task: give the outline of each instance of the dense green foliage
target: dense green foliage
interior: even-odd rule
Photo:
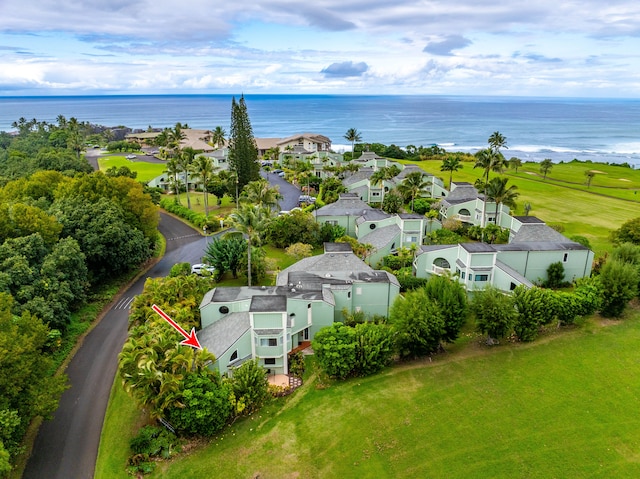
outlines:
[[[295,243],[303,243],[310,244],[315,246],[319,245],[320,233],[320,227],[311,213],[308,213],[301,210],[294,210],[287,214],[284,214],[276,217],[269,222],[266,232],[266,241],[278,248],[285,248]]]
[[[258,152],[253,133],[244,97],[242,95],[236,103],[235,96],[232,100],[231,111],[230,144],[229,142],[229,164],[231,171],[236,173],[239,189],[242,190],[246,184],[259,179],[259,172],[260,166],[258,160]]]
[[[424,286],[424,290],[427,296],[439,306],[444,322],[444,328],[441,340],[445,342],[453,342],[458,338],[459,334],[467,319],[468,311],[468,303],[467,294],[462,283],[451,277],[434,275]]]
[[[20,451],[20,442],[31,420],[37,416],[48,416],[55,410],[59,398],[66,385],[66,376],[62,375],[53,376],[51,370],[53,363],[46,350],[49,333],[47,326],[36,317],[26,312],[17,317],[11,314],[13,299],[7,293],[0,293],[0,474],[9,468],[11,459]]]
[[[342,379],[352,376],[365,376],[373,374],[379,371],[389,364],[394,353],[394,348],[393,330],[386,324],[370,322],[360,322],[352,326],[348,326],[342,323],[335,323],[322,329],[316,334],[312,343],[316,360],[324,372],[330,377]]]
[[[504,294],[494,287],[489,287],[485,289],[475,292],[471,304],[471,311],[474,313],[478,330],[488,335],[490,342],[495,339],[505,338],[511,331],[517,318],[517,313],[514,307],[513,298]]]
[[[268,380],[264,370],[260,365],[258,359],[253,359],[245,362],[233,370],[233,374],[231,382],[231,389],[235,398],[235,411],[237,415],[246,414],[250,414],[260,409],[268,398]]]
[[[638,269],[634,265],[617,260],[613,260],[607,262],[602,268],[599,277],[602,287],[603,297],[603,301],[601,309],[601,314],[606,317],[619,317],[626,307],[628,302],[638,294]]]
[[[545,286],[551,288],[557,288],[562,287],[565,283],[565,275],[564,266],[562,262],[558,261],[549,265],[547,269],[547,279],[544,283]]]
[[[389,318],[395,332],[396,343],[400,356],[406,358],[423,356],[437,351],[445,333],[445,320],[442,309],[429,295],[425,288],[406,292],[404,297],[398,297],[391,308]]]
[[[611,237],[612,241],[616,244],[629,243],[640,245],[640,217],[633,219],[626,222],[618,229],[611,233]]]
[[[242,266],[243,258],[246,254],[247,248],[247,241],[240,235],[228,235],[221,239],[214,238],[212,242],[208,243],[205,253],[205,261],[216,269],[215,273],[217,278],[221,278],[225,272],[230,271],[235,279],[238,277],[238,271]]]
[[[520,341],[534,341],[538,335],[539,329],[542,325],[550,324],[556,316],[556,301],[562,301],[557,299],[552,291],[536,287],[528,288],[523,286],[519,286],[514,290],[513,301],[517,314],[514,326],[514,330],[516,335]]]

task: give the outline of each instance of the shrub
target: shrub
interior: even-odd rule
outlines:
[[[627,304],[632,298],[636,296],[638,289],[638,273],[637,268],[633,265],[614,260],[606,263],[601,270],[600,279],[602,285],[603,295],[603,301],[601,309],[601,314],[606,317],[617,317],[621,316]]]
[[[477,327],[479,331],[489,336],[489,343],[494,343],[493,338],[502,338],[511,333],[515,322],[517,313],[514,306],[512,297],[505,295],[494,287],[489,287],[484,290],[477,292],[474,297],[471,303],[471,311],[475,314]]]
[[[362,323],[355,326],[356,356],[354,368],[354,374],[364,376],[378,372],[390,363],[394,350],[393,331],[387,324]]]
[[[177,263],[173,265],[170,271],[169,276],[172,277],[188,275],[191,273],[191,267],[190,263],[186,262],[182,262],[184,263]]]
[[[402,292],[411,291],[422,287],[427,284],[428,280],[427,278],[419,278],[414,276],[404,275],[398,275],[397,278],[400,285],[400,291]]]
[[[140,429],[138,433],[130,442],[130,449],[133,454],[128,459],[128,471],[131,475],[146,474],[150,474],[155,468],[154,458],[159,458],[168,459],[173,455],[180,452],[181,448],[180,441],[176,435],[163,428],[156,426],[148,425]]]
[[[223,428],[233,414],[233,404],[230,400],[231,391],[227,384],[221,381],[217,374],[207,370],[203,371],[186,373],[183,382],[179,401],[184,407],[174,406],[166,411],[169,422],[178,430],[190,435],[211,436]]]
[[[236,401],[236,411],[239,415],[240,413],[249,414],[259,409],[268,397],[268,379],[265,370],[259,364],[257,359],[253,359],[243,363],[242,365],[234,370],[231,380],[231,385]]]
[[[301,350],[296,352],[292,352],[288,354],[289,362],[289,373],[295,377],[302,378],[304,374],[305,370],[305,363],[304,356]]]
[[[562,287],[565,283],[565,274],[564,267],[562,262],[556,262],[549,265],[547,269],[547,279],[544,283],[545,286],[551,288],[557,288]]]
[[[329,326],[325,327],[316,333],[312,344],[316,360],[328,376],[343,379],[349,376],[354,369],[356,361],[356,345],[355,338],[356,334],[354,328],[349,327],[339,322]]]
[[[464,286],[459,282],[447,276],[432,276],[425,285],[424,289],[428,297],[439,305],[444,319],[444,331],[442,336],[442,340],[448,342],[453,342],[458,336],[467,319],[468,309],[468,304],[467,295]]]

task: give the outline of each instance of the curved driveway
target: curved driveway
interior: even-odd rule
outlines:
[[[127,336],[129,306],[135,296],[141,293],[147,278],[167,276],[172,266],[179,262],[200,263],[208,240],[191,227],[166,214],[161,214],[159,229],[167,241],[166,253],[162,259],[136,281],[111,305],[102,319],[87,336],[66,369],[70,386],[62,395],[59,406],[52,419],[43,423],[38,432],[32,452],[23,475],[23,479],[89,479],[93,478],[102,427],[111,389],[117,369],[117,357]],[[272,185],[278,185],[284,198],[281,202],[281,209],[290,210],[296,206],[300,190],[276,175],[262,172]],[[88,150],[87,160],[97,169],[98,151]]]
[[[161,214],[159,229],[168,241],[165,256],[116,300],[102,319],[86,337],[66,370],[71,387],[63,393],[59,406],[52,419],[43,423],[38,433],[32,453],[22,479],[93,479],[101,431],[111,388],[117,368],[117,357],[126,339],[127,334],[129,305],[135,296],[141,293],[147,277],[159,277],[168,275],[170,268],[177,262],[200,263],[207,240],[195,230],[169,215]]]

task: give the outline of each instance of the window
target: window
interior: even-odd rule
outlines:
[[[325,224],[333,226],[337,226],[338,225],[338,221],[336,220],[329,220],[325,221]]]
[[[232,354],[229,361],[231,362],[238,359],[238,353],[236,349]]]
[[[351,291],[347,292],[347,298],[351,298],[351,292],[349,292]]]
[[[568,260],[568,253],[564,253],[563,260],[563,262],[567,262]]]
[[[278,344],[278,339],[276,338],[261,338],[260,341],[260,346],[270,346],[270,347],[279,345]]]
[[[307,309],[311,309],[312,306],[311,303],[308,303]]]
[[[361,295],[362,293],[362,289],[361,287],[357,287],[356,290],[356,295]]]
[[[219,311],[221,314],[225,314],[229,313],[229,308],[226,306],[221,306],[219,309]]]
[[[481,282],[488,281],[488,275],[486,274],[476,274],[475,277],[475,281]]]
[[[369,226],[369,227],[371,230],[375,229],[377,225],[373,223],[372,222]]]
[[[517,287],[515,283],[511,282],[510,285],[510,291],[516,290],[514,289]]]
[[[372,192],[372,196],[380,196],[380,193],[378,192]]]
[[[461,278],[464,279],[465,279],[465,272],[461,272]]]
[[[264,360],[264,364],[267,365],[275,365],[276,363],[276,362],[275,358],[265,358]]]
[[[309,329],[307,328],[305,329],[304,330],[304,338],[305,340],[309,340]]]

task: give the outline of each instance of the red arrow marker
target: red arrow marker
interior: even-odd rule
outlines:
[[[181,341],[180,344],[187,345],[192,347],[196,349],[203,349],[198,340],[195,332],[195,328],[192,328],[191,333],[188,333],[181,327],[170,317],[156,305],[152,305],[152,309],[157,313],[164,319],[184,337],[185,337],[185,340]]]

